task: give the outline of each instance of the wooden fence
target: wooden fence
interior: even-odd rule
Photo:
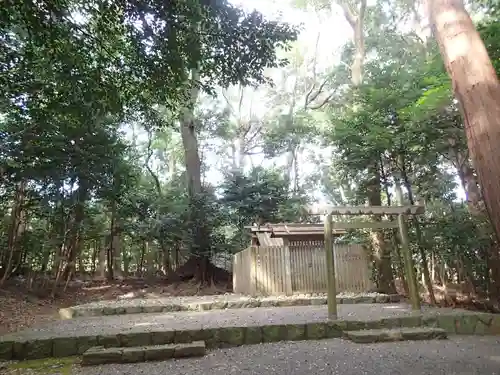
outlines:
[[[250,247],[234,255],[233,260],[233,291],[238,293],[256,296],[261,295],[290,295],[296,293],[323,293],[327,291],[327,277],[326,258],[322,241],[312,243],[292,242],[287,246],[259,247]],[[370,278],[371,272],[366,252],[361,245],[334,245],[336,272],[337,292],[366,292],[372,288],[373,284]]]

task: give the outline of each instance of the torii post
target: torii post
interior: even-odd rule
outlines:
[[[332,231],[335,229],[376,229],[399,228],[402,251],[409,291],[412,309],[420,311],[421,307],[416,275],[414,265],[409,246],[408,226],[406,220],[406,215],[419,215],[425,213],[425,206],[417,205],[419,206],[386,206],[332,207],[325,210],[326,216],[324,226],[325,230],[324,235],[325,236],[324,243],[326,255],[328,281],[328,315],[330,319],[337,319],[336,285],[335,268],[335,258],[333,252],[333,236]],[[363,215],[388,216],[397,216],[397,221],[347,222],[333,222],[333,215],[338,216],[359,216]]]

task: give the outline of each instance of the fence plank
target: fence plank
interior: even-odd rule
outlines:
[[[233,276],[232,274],[233,289],[236,293],[240,293],[240,286],[238,283],[238,276],[241,275],[241,270],[239,270],[240,259],[239,254],[235,254],[233,257]]]
[[[284,249],[284,260],[283,260],[285,280],[284,291],[285,295],[292,295],[292,290],[291,269],[291,259],[289,246],[287,245]]]
[[[247,261],[248,260],[249,261],[251,270],[250,274],[249,283],[249,290],[248,294],[252,295],[253,296],[257,295],[256,283],[257,275],[257,271],[258,267],[257,262],[258,262],[257,255],[255,249],[255,247],[250,247],[248,251]]]
[[[234,255],[233,260],[233,290],[237,293],[256,295],[274,295],[300,293],[322,293],[327,291],[327,273],[323,243],[319,241],[312,241],[308,242],[290,242],[289,246],[250,247]],[[371,273],[367,254],[361,245],[355,244],[335,244],[334,251],[336,270],[337,292],[366,292],[372,288]]]

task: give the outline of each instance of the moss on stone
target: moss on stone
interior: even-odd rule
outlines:
[[[327,337],[327,324],[325,323],[320,322],[318,323],[308,323],[306,326],[306,336],[308,340],[316,340],[323,339]]]
[[[133,347],[150,345],[152,340],[151,339],[152,334],[149,332],[131,332],[124,334],[119,334],[118,336],[120,344],[119,346],[128,347]]]
[[[496,335],[500,335],[500,315],[493,315],[491,320],[489,334]]]
[[[249,345],[262,343],[263,338],[263,334],[262,329],[259,325],[254,327],[246,327],[245,334],[245,338],[244,343]]]
[[[28,360],[19,362],[11,363],[8,368],[11,370],[24,370],[28,369],[35,374],[44,375],[52,375],[56,374],[65,375],[71,375],[73,365],[78,362],[78,357],[67,357],[65,358],[50,358],[35,360]]]
[[[245,327],[225,327],[217,330],[217,340],[222,344],[226,344],[230,346],[239,346],[244,344],[245,338]]]
[[[464,315],[457,321],[456,328],[458,334],[462,334],[471,335],[475,333],[476,326],[478,321],[477,316],[470,314],[471,315],[468,314]]]
[[[306,326],[302,324],[289,324],[285,327],[287,327],[287,335],[285,339],[287,340],[294,341],[302,340],[306,339]]]
[[[438,315],[437,319],[439,328],[443,328],[446,332],[455,334],[456,332],[457,334],[456,327],[456,322],[457,316],[455,315]]]
[[[276,342],[284,340],[286,340],[287,334],[288,334],[286,325],[267,325],[262,327],[262,342]]]
[[[62,337],[60,338],[54,338],[52,345],[52,357],[69,357],[78,354],[78,338],[74,337]]]

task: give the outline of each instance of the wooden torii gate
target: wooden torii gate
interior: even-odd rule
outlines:
[[[326,215],[324,226],[324,242],[326,257],[328,280],[328,314],[330,319],[337,319],[336,285],[335,278],[335,263],[333,253],[333,237],[332,233],[333,229],[376,229],[399,228],[401,240],[402,252],[405,269],[405,274],[407,279],[412,309],[420,311],[421,306],[413,261],[409,247],[409,241],[407,220],[406,216],[411,215],[419,215],[425,213],[425,206],[417,205],[413,206],[379,206],[337,207],[330,207],[322,209],[324,215]],[[397,216],[397,221],[378,221],[364,222],[360,221],[350,222],[333,222],[333,216],[360,216],[362,215],[385,216]],[[320,214],[318,211],[313,214]]]

